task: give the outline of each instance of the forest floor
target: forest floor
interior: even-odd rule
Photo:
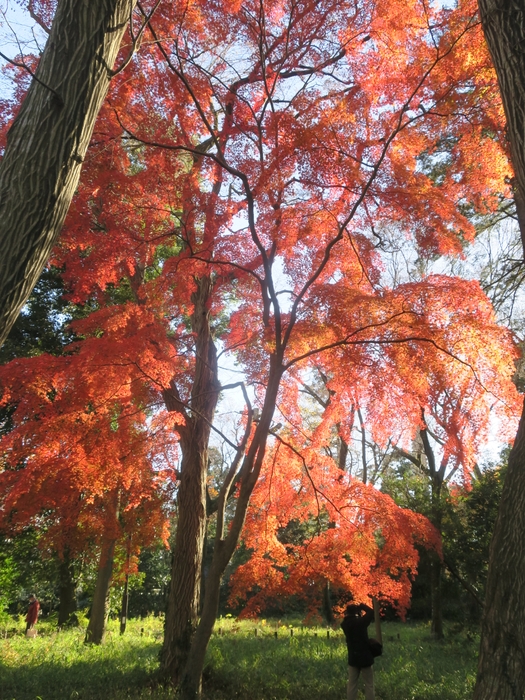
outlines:
[[[83,627],[58,633],[50,622],[39,622],[37,639],[24,638],[22,621],[15,632],[0,629],[0,699],[5,700],[166,700],[176,698],[173,690],[156,684],[155,677],[162,634],[162,621],[156,617],[143,620],[130,620],[124,637],[119,635],[117,621],[110,621],[105,644],[99,647],[83,645]],[[324,627],[302,626],[300,622],[267,620],[240,622],[228,617],[218,621],[211,641],[206,664],[203,697],[207,700],[343,700],[345,696],[346,650],[342,631]],[[430,637],[429,625],[395,622],[383,623],[384,654],[375,663],[376,696],[377,700],[466,700],[472,696],[479,638],[458,626],[448,626],[445,640],[437,642]]]

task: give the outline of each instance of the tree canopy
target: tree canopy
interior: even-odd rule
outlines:
[[[82,177],[52,262],[62,270],[67,299],[85,311],[71,326],[76,336],[63,355],[14,360],[1,369],[2,404],[12,406],[11,429],[2,440],[5,492],[3,507],[11,523],[18,493],[27,494],[36,480],[33,511],[59,506],[44,499],[44,485],[75,478],[86,505],[118,496],[125,513],[140,503],[158,503],[170,479],[177,482],[178,527],[162,664],[190,698],[199,690],[205,648],[215,619],[220,579],[247,522],[246,543],[255,553],[239,574],[240,587],[261,576],[291,592],[305,586],[313,572],[362,599],[373,592],[404,610],[417,560],[415,541],[439,549],[434,529],[420,517],[400,509],[388,497],[349,475],[344,459],[329,457],[334,440],[349,443],[356,414],[365,412],[378,443],[405,446],[426,426],[441,440],[443,465],[467,477],[494,414],[511,437],[520,403],[512,380],[517,350],[510,332],[497,324],[493,309],[478,283],[435,272],[409,282],[390,279],[388,237],[393,231],[424,260],[461,253],[475,235],[475,216],[493,213],[510,193],[502,108],[472,1],[450,9],[419,2],[275,1],[235,3],[203,1],[192,3],[157,3],[154,12],[138,3],[144,39],[140,50],[112,80],[85,158]],[[214,494],[206,487],[211,432],[229,446],[230,462]],[[210,515],[215,515],[215,548],[197,626],[204,535]],[[302,393],[317,372],[325,381],[319,416],[307,420]],[[215,417],[220,396],[235,391],[240,398],[232,429],[220,432]],[[309,539],[287,541],[283,531],[293,522],[324,522]],[[221,361],[242,372],[239,382],[222,380]],[[263,512],[266,536],[259,533]]]

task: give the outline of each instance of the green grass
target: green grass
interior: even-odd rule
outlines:
[[[176,697],[171,689],[158,686],[155,681],[162,630],[161,620],[130,620],[125,636],[119,637],[117,622],[110,623],[106,643],[98,648],[83,645],[84,629],[76,629],[58,633],[49,625],[39,622],[39,636],[33,640],[25,639],[21,624],[19,634],[0,640],[0,699],[5,700],[115,700],[152,698],[163,700]],[[208,700],[341,700],[345,699],[346,653],[342,632],[331,630],[329,640],[325,628],[304,627],[296,623],[291,637],[288,623],[284,626],[271,621],[254,623],[223,619],[218,622],[211,642],[206,664],[204,697]],[[377,700],[466,700],[471,697],[474,682],[478,639],[459,631],[449,630],[445,642],[432,641],[428,626],[386,622],[383,626],[385,654],[375,662]]]

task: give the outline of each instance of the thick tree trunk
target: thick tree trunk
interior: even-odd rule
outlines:
[[[108,88],[112,68],[135,0],[59,0],[50,35],[32,83],[18,115],[8,133],[7,145],[0,167],[0,246],[2,253],[0,260],[0,346],[5,339],[20,310],[38,279],[62,226],[78,182],[82,164],[99,110]]]
[[[182,452],[182,460],[177,504],[178,512],[171,579],[165,623],[163,648],[161,652],[161,668],[174,684],[178,684],[183,670],[197,625],[201,593],[201,576],[206,527],[206,489],[208,462],[208,446],[211,426],[218,398],[219,389],[216,352],[210,329],[208,303],[213,285],[208,277],[197,281],[197,290],[193,296],[194,310],[192,325],[196,340],[196,362],[191,404],[191,414],[187,415],[185,425],[180,431],[180,441]],[[167,408],[181,409],[179,398],[172,393],[166,397]]]
[[[75,612],[77,608],[75,591],[76,585],[73,568],[73,563],[66,548],[59,565],[59,604],[58,627],[62,627],[68,623],[72,614]]]
[[[161,667],[174,684],[178,683],[197,626],[199,609],[203,549],[206,524],[206,472],[207,440],[204,445],[196,443],[192,446],[187,444],[183,454],[181,476],[177,502],[178,512],[170,587],[165,622],[163,647],[161,653]]]
[[[102,545],[92,606],[90,618],[85,637],[85,643],[102,644],[104,640],[105,633],[108,614],[108,596],[114,561],[114,552],[116,541],[115,539],[105,541]]]
[[[525,412],[522,417],[514,445],[510,455],[499,511],[491,546],[485,601],[477,681],[473,700],[521,700],[525,692]],[[506,116],[512,159],[515,172],[515,195],[522,240],[525,244],[524,202],[525,198],[525,6],[522,0],[478,0],[483,28],[496,69]]]
[[[473,700],[522,700],[525,690],[525,415],[522,416],[515,443],[510,455],[498,515],[491,545],[488,576],[487,580],[477,681]]]

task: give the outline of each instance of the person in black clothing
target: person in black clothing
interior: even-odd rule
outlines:
[[[341,627],[345,635],[347,644],[349,669],[347,689],[347,700],[357,700],[358,680],[361,674],[365,684],[365,700],[375,700],[373,668],[374,658],[369,646],[368,627],[374,619],[374,610],[365,604],[352,604],[347,606]]]

